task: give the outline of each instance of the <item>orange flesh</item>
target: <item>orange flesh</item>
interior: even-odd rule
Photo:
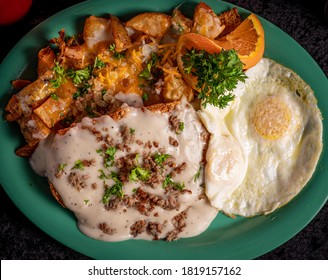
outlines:
[[[238,51],[238,55],[240,59],[244,64],[244,70],[248,69],[256,65],[263,56],[264,52],[264,31],[262,26],[258,18],[253,14],[252,14],[244,20],[236,29],[229,34],[222,38],[221,38],[215,42],[225,50],[234,49]]]

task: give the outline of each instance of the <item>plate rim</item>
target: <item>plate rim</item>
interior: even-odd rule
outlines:
[[[107,1],[101,0],[94,0],[92,1],[88,1],[82,2],[67,8],[55,14],[39,24],[32,29],[23,37],[22,37],[6,56],[1,64],[0,69],[0,74],[2,70],[4,64],[5,66],[17,50],[17,48],[23,44],[27,39],[29,37],[38,29],[42,26],[49,24],[53,19],[59,16],[84,6],[99,3],[105,2],[109,5],[112,3]],[[11,191],[8,191],[2,172],[0,175],[1,183],[3,188],[10,198],[21,212],[35,224],[39,229],[43,230],[46,234],[57,240],[59,242],[85,255],[90,256],[89,252],[85,252],[85,250],[80,250],[72,247],[68,244],[63,243],[60,236],[58,236],[60,232],[58,234],[54,233],[49,233],[49,228],[45,225],[36,224],[35,222],[35,218],[25,212],[27,211],[22,211],[22,206],[13,195]],[[268,249],[270,250],[265,249],[259,254],[254,255],[245,253],[245,258],[253,258],[257,257],[274,249],[281,245],[294,236],[304,228],[307,224],[311,222],[327,201],[328,197],[327,192],[326,197],[317,208],[310,219],[303,223],[302,227],[295,232],[292,236],[286,237],[282,242],[281,240],[274,245],[274,248]],[[264,17],[259,16],[260,20],[265,22],[289,37],[289,40],[291,40],[295,43],[309,56],[309,60],[314,62],[314,65],[319,68],[319,69],[325,77],[324,73],[309,53],[288,34],[272,23],[263,18]],[[240,10],[246,13],[252,13],[245,9],[230,3],[220,1],[211,0],[203,2],[213,2],[222,3],[227,6],[231,6],[236,7]],[[326,157],[326,153],[324,149],[320,157],[319,164],[323,164],[323,157]],[[325,129],[324,132],[323,139],[325,147],[326,138]],[[123,0],[122,2],[130,2],[133,0]],[[196,3],[199,1],[188,1],[189,2]],[[169,1],[170,3],[177,2],[176,0],[172,1]],[[316,174],[321,171],[316,170]],[[135,240],[132,242],[140,242]],[[96,240],[95,243],[99,243]],[[305,191],[308,189],[310,188],[306,188]],[[296,198],[299,197],[300,193]],[[142,243],[144,241],[139,241]],[[2,93],[0,97],[3,95]],[[312,183],[310,182],[308,185]]]

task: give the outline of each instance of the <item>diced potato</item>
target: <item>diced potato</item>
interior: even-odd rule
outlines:
[[[64,63],[67,68],[79,69],[83,69],[93,63],[94,58],[92,54],[88,49],[86,45],[79,45],[77,46],[66,46],[64,50],[63,57],[63,65]]]
[[[12,96],[8,103],[6,107],[6,111],[8,114],[6,117],[7,120],[15,120],[19,118],[24,115],[29,115],[33,109],[40,105],[47,98],[54,92],[54,88],[50,86],[49,82],[44,81],[42,78],[39,78],[25,87],[17,94]]]
[[[147,13],[143,13],[136,16],[131,19],[127,22],[126,21],[126,26],[131,27],[136,30],[140,31],[148,35],[159,38],[164,36],[167,32],[171,25],[171,17],[168,15],[162,13],[154,12],[149,12]]]
[[[179,35],[187,33],[189,33],[192,27],[193,23],[194,22],[190,19],[184,16],[178,8],[174,9],[172,17],[172,35]]]
[[[38,54],[38,69],[37,69],[39,77],[43,75],[48,71],[52,69],[55,65],[54,60],[55,62],[56,57],[54,52],[48,45],[48,47],[41,49]]]
[[[57,122],[65,118],[70,109],[70,105],[72,104],[73,99],[72,97],[76,89],[72,82],[68,81],[61,86],[55,93],[55,95],[50,97],[40,106],[34,110],[34,113],[46,124],[48,128],[52,128]]]
[[[127,48],[131,47],[131,40],[125,28],[121,22],[118,18],[112,15],[110,17],[112,33],[116,49],[115,47],[115,49],[117,52],[121,52],[127,49]]]
[[[30,146],[36,145],[40,140],[44,139],[50,134],[50,130],[46,125],[36,114],[33,113],[28,116],[24,116],[21,118],[17,120],[18,124],[20,125],[21,131],[25,139]]]
[[[55,99],[51,97],[49,97],[41,106],[34,110],[34,113],[39,116],[42,121],[46,124],[48,128],[52,128],[57,122],[64,118],[68,112],[70,104],[72,103],[72,100],[68,98],[57,98]]]
[[[194,19],[194,23],[192,28],[192,32],[202,35],[211,39],[215,39],[224,29],[225,27],[221,22],[220,18],[215,14],[211,7],[210,7],[206,4],[202,2],[196,6],[193,21]]]
[[[194,93],[192,89],[185,82],[181,76],[182,75],[178,75],[174,74],[174,70],[173,68],[168,66],[169,65],[165,65],[164,72],[164,83],[162,91],[162,95],[166,101],[175,101],[179,100],[184,96],[186,97],[189,102],[193,100],[194,96]]]
[[[105,18],[93,16],[91,16],[86,19],[83,32],[83,38],[89,48],[91,49],[96,45],[102,42],[112,42],[113,40],[112,34],[111,31],[110,20]]]

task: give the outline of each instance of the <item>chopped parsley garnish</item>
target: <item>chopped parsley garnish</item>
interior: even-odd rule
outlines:
[[[81,160],[77,160],[76,162],[75,160],[74,166],[71,168],[74,169],[84,170],[84,165],[82,161]]]
[[[104,171],[101,169],[97,171],[101,172],[100,173],[99,178],[102,180],[109,179],[110,177],[106,175]]]
[[[179,183],[175,182],[173,186],[174,189],[181,191],[185,188],[185,184],[182,182],[183,183]]]
[[[179,122],[178,128],[180,133],[183,132],[185,125],[184,127],[184,122]]]
[[[59,172],[64,170],[64,168],[68,165],[66,164],[59,164],[57,168],[58,173]]]
[[[90,106],[86,106],[85,111],[87,113],[88,117],[93,118],[96,116],[96,115],[92,107]]]
[[[129,175],[129,180],[134,182],[137,181],[141,180],[142,181],[146,181],[150,178],[151,172],[152,171],[143,168],[139,166],[138,166],[131,169]]]
[[[73,83],[76,85],[83,85],[78,89],[83,88],[89,88],[87,81],[90,79],[91,75],[91,67],[89,66],[83,69],[79,69],[77,70],[71,69],[71,68],[66,70],[64,67],[60,66],[58,62],[55,62],[55,66],[52,68],[55,72],[55,78],[50,81],[52,85],[53,88],[59,88],[65,81],[66,83],[66,78],[72,79]],[[78,93],[75,93],[72,97],[76,99]]]
[[[55,78],[51,80],[50,80],[52,88],[59,88],[62,84],[66,82],[65,73],[65,68],[59,65],[59,64],[56,60],[55,65],[52,69],[54,70],[55,74]]]
[[[151,70],[152,64],[150,63],[149,62],[141,73],[140,71],[139,77],[147,79],[151,77]]]
[[[183,182],[181,183],[174,182],[170,174],[166,175],[165,179],[162,184],[162,186],[164,189],[169,186],[171,186],[175,189],[181,191],[185,188],[185,184]]]
[[[243,64],[240,60],[235,50],[223,50],[219,53],[210,54],[203,50],[190,49],[182,57],[184,67],[184,71],[188,74],[191,74],[197,78],[197,82],[196,87],[199,91],[198,98],[202,100],[202,104],[205,108],[207,104],[211,104],[217,107],[222,108],[226,107],[230,101],[234,100],[234,95],[231,93],[239,81],[244,82],[247,77],[243,71]]]
[[[109,49],[111,51],[114,53],[114,58],[119,59],[124,57],[125,56],[124,53],[117,52],[116,49],[116,45],[114,44],[110,44]]]
[[[142,95],[142,99],[143,101],[147,101],[149,99],[149,95],[147,93],[143,93]]]
[[[57,94],[54,93],[50,95],[52,99],[57,100],[58,102],[58,98]]]
[[[150,178],[151,174],[151,171],[147,169],[143,168],[139,165],[139,161],[140,155],[137,153],[135,156],[135,160],[134,158],[135,163],[134,163],[136,166],[132,168],[129,172],[129,173],[128,177],[130,181],[135,181],[133,182],[140,181],[146,181]]]
[[[92,67],[99,69],[103,68],[107,65],[97,57],[96,57],[94,62],[94,66]]]
[[[102,199],[103,204],[107,204],[112,196],[116,196],[122,198],[124,195],[123,188],[123,184],[120,180],[118,174],[114,172],[112,172],[110,176],[110,178],[114,180],[115,184],[110,187],[106,185],[105,184],[106,189]]]
[[[73,99],[75,100],[79,97],[81,97],[85,95],[88,91],[91,86],[89,83],[85,82],[84,82],[80,84],[78,88],[77,93],[76,91],[73,95]]]
[[[168,158],[172,155],[166,154],[155,153],[153,157],[156,164],[160,166],[163,166],[163,164],[167,158]]]
[[[171,175],[166,175],[165,179],[162,184],[162,187],[165,188],[170,185],[173,181]]]
[[[114,158],[116,151],[116,147],[113,147],[111,146],[107,148],[105,152],[104,163],[105,168],[110,167],[114,165]]]
[[[146,65],[146,67],[139,73],[139,77],[142,78],[147,79],[151,78],[152,74],[152,72],[157,63],[159,59],[158,55],[154,53],[151,53],[151,57],[150,59]]]
[[[201,172],[202,168],[202,166],[200,166],[198,170],[194,176],[194,182],[196,182],[200,177]]]
[[[91,75],[91,69],[89,66],[85,68],[77,70],[69,69],[66,72],[67,77],[71,79],[72,79],[73,83],[77,85],[79,85],[89,80]]]
[[[96,152],[101,155],[104,159],[104,166],[105,168],[112,167],[114,165],[115,161],[114,157],[116,153],[117,149],[115,148],[117,147],[111,146],[105,150],[101,149],[97,149]]]

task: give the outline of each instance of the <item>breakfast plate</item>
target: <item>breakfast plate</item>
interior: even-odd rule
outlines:
[[[1,160],[0,181],[9,196],[20,210],[37,226],[58,241],[79,252],[96,259],[250,259],[255,258],[279,246],[291,238],[306,226],[315,216],[327,200],[328,194],[328,176],[324,172],[327,160],[326,139],[326,125],[325,121],[323,139],[324,149],[314,175],[302,192],[287,205],[266,216],[263,215],[251,218],[229,218],[220,213],[206,231],[199,236],[174,242],[134,240],[110,243],[92,239],[82,234],[76,226],[76,220],[73,214],[59,205],[50,194],[47,181],[34,173],[26,159],[16,157],[13,151],[23,143],[18,127],[3,121],[3,109],[9,98],[11,90],[10,82],[18,77],[25,79],[34,79],[36,75],[37,53],[40,48],[47,45],[50,38],[57,37],[59,29],[64,28],[67,34],[74,34],[81,32],[85,18],[90,15],[102,16],[110,13],[126,20],[136,14],[149,11],[169,12],[182,2],[177,0],[159,1],[142,0],[138,1],[127,0],[119,1],[98,0],[79,3],[51,17],[32,30],[18,42],[2,63],[0,69],[0,79],[2,86],[0,98],[2,118],[0,124],[1,143],[0,148]],[[290,37],[265,19],[260,18],[265,32],[266,51],[264,56],[272,59],[295,71],[309,84],[314,91],[324,120],[327,116],[328,104],[324,96],[328,86],[327,78],[309,54]],[[235,6],[221,1],[209,0],[205,2],[217,12],[223,11]],[[181,9],[187,16],[191,16],[197,1],[184,1]],[[251,12],[238,8],[243,18]]]

